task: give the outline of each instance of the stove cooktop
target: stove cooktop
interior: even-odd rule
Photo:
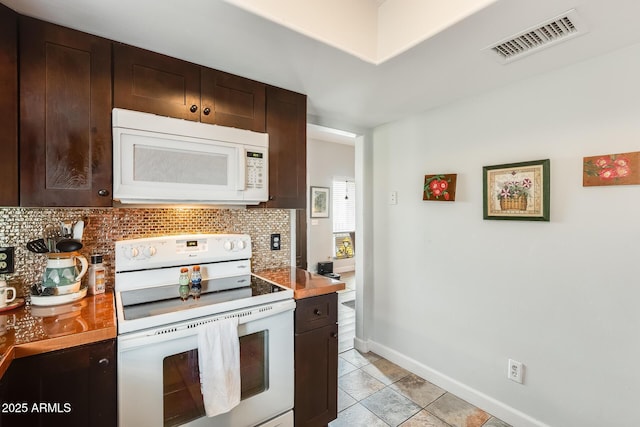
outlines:
[[[286,291],[287,289],[250,274],[249,277],[242,276],[236,279],[236,283],[245,285],[221,290],[215,284],[221,280],[206,280],[202,282],[202,294],[197,300],[191,296],[186,300],[182,300],[178,294],[178,287],[174,285],[161,288],[154,288],[123,292],[121,295],[125,320],[132,320],[179,311],[188,310],[200,307],[208,306],[236,300],[244,299]],[[171,293],[175,295],[170,298],[162,298]]]
[[[116,300],[118,319],[118,330],[119,334],[170,324],[175,322],[233,311],[293,298],[293,290],[278,285],[251,274],[234,278],[228,278],[203,281],[202,293],[199,299],[190,298],[184,301],[179,297],[177,285],[133,290],[116,293]],[[241,285],[220,290],[221,282],[228,287],[230,280],[234,280]]]

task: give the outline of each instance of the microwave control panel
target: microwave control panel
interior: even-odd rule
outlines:
[[[265,155],[263,152],[246,150],[246,189],[262,189],[265,185]]]

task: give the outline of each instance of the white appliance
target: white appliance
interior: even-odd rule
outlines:
[[[114,108],[112,115],[113,137],[113,199],[122,203],[223,204],[236,204],[243,205],[256,204],[268,200],[268,134],[160,116],[152,114]]]
[[[254,276],[250,272],[251,242],[249,235],[198,234],[117,241],[115,247],[115,291],[118,322],[118,417],[120,426],[168,426],[293,427],[294,373],[293,291]],[[241,403],[229,412],[209,418],[205,416],[199,380],[197,338],[198,327],[205,323],[236,316],[239,320],[238,332],[240,343]],[[202,292],[199,299],[190,298],[184,301],[180,298],[178,280],[181,268],[199,265],[202,276]]]

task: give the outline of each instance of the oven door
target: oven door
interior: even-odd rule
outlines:
[[[131,426],[216,426],[241,427],[258,425],[292,409],[294,400],[294,382],[293,311],[296,305],[292,299],[234,312],[187,321],[151,330],[118,336],[118,377],[119,425],[124,427]],[[197,325],[217,317],[228,317],[236,315],[239,319],[238,333],[240,338],[242,399],[239,405],[229,412],[208,419],[205,414],[200,390],[197,352]]]

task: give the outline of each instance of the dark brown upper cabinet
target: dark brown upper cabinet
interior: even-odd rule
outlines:
[[[160,115],[263,132],[265,131],[265,84],[156,53],[123,44],[114,44],[114,107],[152,113]]]
[[[266,92],[266,129],[269,136],[269,200],[265,204],[267,208],[306,209],[306,95],[301,94],[274,87],[268,86]]]
[[[200,66],[156,53],[126,45],[114,43],[114,107],[121,108],[196,121],[200,121]]]
[[[201,120],[203,122],[245,129],[260,132],[265,132],[265,84],[234,75],[206,68],[201,68],[201,103],[202,107]]]
[[[17,42],[17,13],[0,3],[0,130],[0,149],[2,153],[0,160],[0,206],[18,206],[19,202],[18,147],[18,65]]]
[[[111,41],[27,17],[21,16],[19,20],[20,86],[20,205],[25,206],[111,206],[112,176],[111,99]]]

